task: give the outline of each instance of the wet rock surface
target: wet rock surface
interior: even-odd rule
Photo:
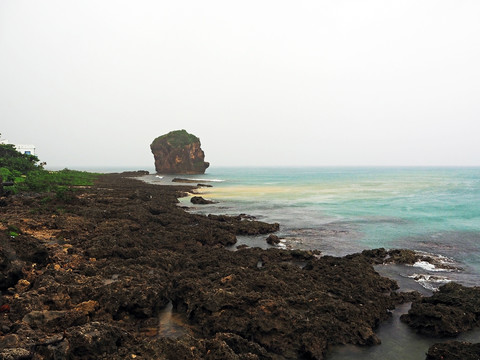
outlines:
[[[276,245],[280,243],[280,238],[277,236],[273,234],[271,234],[267,237],[266,242],[270,245]]]
[[[480,359],[480,344],[474,344],[466,342],[451,341],[450,342],[435,344],[431,346],[427,354],[426,360],[476,360]]]
[[[176,177],[172,179],[172,182],[181,183],[192,184],[196,184],[198,181],[199,180],[183,178],[178,178]]]
[[[480,325],[480,287],[466,287],[453,282],[442,286],[430,297],[422,298],[412,303],[412,307],[407,314],[402,315],[401,320],[419,332],[424,334],[436,336],[454,336]]]
[[[342,258],[319,256],[318,252],[292,250],[244,248],[232,253],[223,247],[236,243],[236,235],[267,234],[279,230],[279,224],[266,224],[248,216],[205,216],[187,213],[177,206],[179,196],[184,195],[185,187],[151,185],[126,177],[133,174],[103,175],[93,187],[78,190],[74,199],[66,203],[45,195],[23,195],[4,198],[6,205],[0,208],[0,358],[24,359],[214,359],[322,359],[329,345],[349,343],[371,345],[380,343],[374,331],[378,324],[389,317],[394,305],[411,297],[396,293],[397,283],[374,272],[372,256],[357,254]],[[168,336],[160,320],[167,305],[172,306],[177,324],[185,329],[179,336]],[[9,235],[9,226],[15,226],[20,231],[14,236]]]
[[[380,249],[366,250],[362,251],[362,255],[368,257],[373,263],[378,264],[399,264],[412,265],[418,262],[425,262],[437,267],[444,269],[458,270],[458,268],[450,266],[444,262],[440,262],[437,258],[408,249],[393,249],[387,250],[383,248],[378,248]]]
[[[278,231],[280,227],[278,223],[271,224],[255,220],[248,216],[243,214],[236,216],[221,215],[217,215],[209,214],[208,219],[212,220],[212,224],[214,224],[220,228],[224,229],[237,235],[258,235],[267,234]]]
[[[202,198],[204,197],[198,196],[193,196],[190,201],[191,201],[192,204],[205,205],[209,204],[213,204],[216,202],[209,200]]]

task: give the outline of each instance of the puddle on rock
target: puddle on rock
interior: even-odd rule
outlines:
[[[304,269],[308,262],[306,261],[294,260],[292,260],[286,263],[299,267],[300,269]]]
[[[119,277],[119,274],[115,274],[109,279],[104,279],[103,282],[104,285],[109,285],[117,281],[118,281]]]
[[[191,332],[190,328],[185,322],[181,315],[173,312],[173,305],[171,301],[160,311],[159,317],[158,330],[157,337],[177,338],[182,336]]]

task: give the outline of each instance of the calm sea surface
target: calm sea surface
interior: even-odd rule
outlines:
[[[448,281],[454,280],[470,286],[480,286],[480,168],[263,168],[218,168],[212,167],[205,175],[183,176],[213,185],[213,187],[199,189],[203,197],[217,201],[217,204],[195,207],[191,210],[202,213],[227,214],[245,213],[256,216],[259,220],[281,223],[281,228],[278,234],[283,239],[281,245],[288,248],[317,249],[326,254],[341,255],[379,247],[392,248],[407,248],[432,254],[461,269],[453,271],[443,271],[424,264],[386,268],[379,271],[397,279],[405,289],[422,289],[427,292]],[[328,359],[378,359],[387,357],[391,359],[424,359],[431,340],[418,337],[397,320],[382,326],[378,333],[384,344],[378,347],[362,349],[347,347],[334,351]],[[251,238],[243,237],[238,241],[253,246],[268,247],[264,237]],[[146,181],[162,184],[172,178],[148,175]],[[480,341],[479,333],[467,334]],[[186,205],[190,203],[187,198],[181,201]],[[398,314],[409,310],[399,309]]]

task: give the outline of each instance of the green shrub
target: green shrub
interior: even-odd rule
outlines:
[[[182,129],[183,130],[178,130],[170,132],[157,138],[152,142],[151,147],[153,149],[163,142],[166,142],[175,147],[182,147],[200,141],[199,138],[194,135],[187,132],[186,130]]]
[[[75,190],[70,187],[66,186],[58,186],[56,190],[55,191],[55,198],[64,202],[71,202],[75,197],[74,191]]]
[[[38,169],[43,167],[37,164],[39,161],[38,157],[33,155],[23,154],[17,151],[13,145],[9,144],[0,144],[0,168],[6,168],[12,171],[17,171],[22,174],[26,174],[31,171]]]
[[[45,192],[56,192],[58,199],[73,194],[73,190],[72,187],[77,186],[91,186],[98,174],[84,172],[65,169],[60,171],[45,171],[44,169],[30,172],[19,186],[20,190],[24,191]]]
[[[19,191],[44,192],[54,192],[55,196],[58,200],[69,201],[73,199],[76,186],[91,186],[98,174],[91,173],[66,169],[59,171],[48,171],[43,168],[42,164],[38,165],[39,160],[36,156],[23,154],[15,150],[14,145],[6,145],[0,144],[0,175],[4,182],[9,181],[14,181],[14,186],[4,188],[4,192],[9,193],[16,193]]]
[[[21,232],[21,230],[17,227],[13,225],[8,225],[7,230],[8,235],[12,237],[18,237]]]
[[[1,167],[0,170],[0,176],[2,177],[3,181],[4,182],[13,181],[15,182],[22,181],[25,179],[22,177],[22,173],[16,170],[11,170],[5,167]]]

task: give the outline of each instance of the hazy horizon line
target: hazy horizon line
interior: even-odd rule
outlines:
[[[210,166],[206,171],[208,174],[208,170],[214,168],[480,168],[480,165],[378,165],[372,164],[374,165],[218,165]],[[87,166],[83,165],[79,166],[71,165],[68,166],[56,165],[49,166],[48,164],[44,167],[48,170],[55,171],[65,169],[87,171],[87,169],[96,170],[104,169],[109,170],[136,171],[145,170],[149,171],[154,170],[154,165],[109,165],[104,166],[100,165]]]

